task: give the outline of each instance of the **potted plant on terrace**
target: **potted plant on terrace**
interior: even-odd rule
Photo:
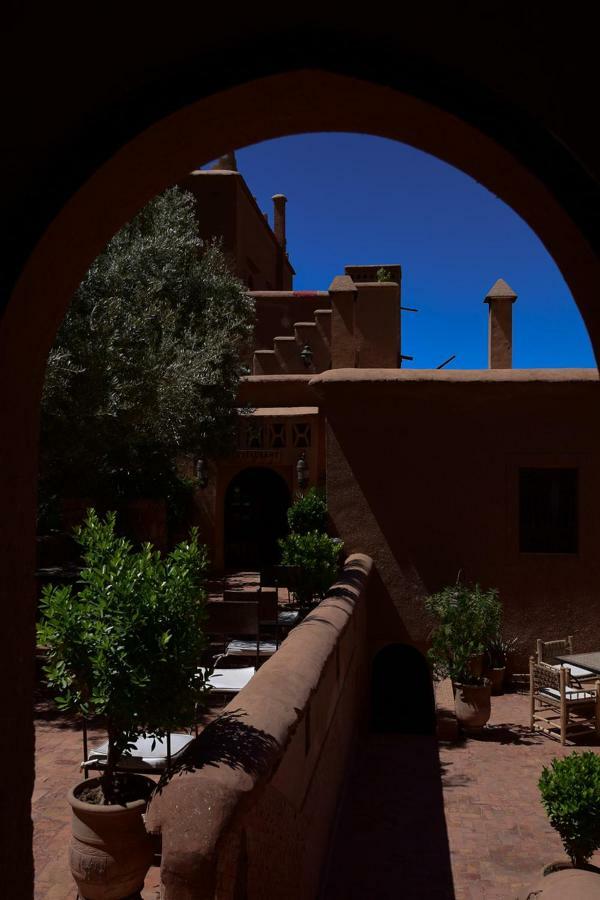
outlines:
[[[141,820],[154,784],[149,778],[116,771],[120,759],[128,754],[138,735],[164,737],[170,730],[193,723],[197,705],[205,697],[206,684],[197,667],[206,642],[203,630],[206,595],[201,585],[207,563],[205,548],[198,545],[195,529],[188,540],[179,544],[165,559],[147,543],[136,552],[129,542],[115,534],[115,513],[109,513],[104,522],[90,509],[83,526],[76,531],[84,562],[77,594],[70,586],[47,586],[42,594],[39,640],[48,649],[47,682],[60,692],[56,702],[62,710],[103,717],[108,735],[107,763],[102,776],[78,783],[68,795],[73,812],[72,871],[82,898],[123,898],[141,889],[153,852]]]
[[[538,784],[543,805],[548,815],[550,823],[560,835],[571,865],[577,868],[587,868],[590,859],[595,851],[600,848],[600,756],[594,752],[574,753],[562,759],[554,759],[549,767],[544,767]],[[543,874],[550,874],[560,868],[567,868],[567,862],[549,865]]]
[[[508,639],[504,638],[500,631],[488,641],[486,649],[486,668],[485,675],[490,678],[492,694],[500,694],[502,691],[507,662],[509,654],[514,650],[517,645],[517,638]]]
[[[473,664],[475,660],[479,661],[491,636],[498,630],[501,616],[501,607],[496,590],[484,590],[478,585],[470,586],[463,583],[458,583],[426,598],[426,608],[437,620],[437,624],[431,636],[431,647],[428,655],[433,667],[435,676],[439,678],[451,678],[454,688],[457,720],[464,730],[479,730],[488,722],[490,714],[490,681],[481,675],[481,669]]]
[[[338,576],[339,566],[339,557],[343,546],[342,542],[316,530],[303,534],[291,533],[279,541],[282,554],[281,559],[282,565],[293,567],[295,574],[292,588],[297,600],[302,616],[306,614],[326,593]]]

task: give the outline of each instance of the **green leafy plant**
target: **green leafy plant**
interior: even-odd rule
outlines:
[[[517,647],[519,642],[518,638],[514,637],[509,639],[505,638],[499,631],[488,640],[486,648],[486,657],[490,668],[505,668],[509,656]]]
[[[94,497],[109,507],[129,498],[169,496],[177,471],[176,458],[186,454],[216,456],[229,452],[234,444],[238,383],[251,349],[255,307],[243,284],[232,274],[220,243],[199,240],[193,196],[174,187],[154,199],[130,222],[123,226],[92,265],[77,290],[49,355],[42,400],[40,510],[51,510],[53,497],[75,496]]]
[[[385,267],[380,267],[377,271],[376,276],[378,282],[388,282],[392,281],[392,277],[390,271],[384,268]]]
[[[538,784],[541,794],[541,799],[551,824],[560,835],[565,849],[574,866],[584,866],[600,846],[600,756],[592,752],[574,753],[561,759],[554,759],[549,767],[544,767]]]
[[[304,534],[292,533],[279,540],[282,556],[281,561],[283,565],[293,567],[296,573],[293,578],[292,589],[302,610],[306,611],[314,605],[315,601],[322,598],[336,579],[339,569],[339,557],[343,546],[342,542],[325,534],[314,531]]]
[[[97,715],[104,717],[108,734],[108,762],[101,782],[106,803],[118,802],[120,783],[115,776],[115,767],[138,734],[162,737],[175,727],[190,724],[206,692],[205,678],[197,671],[201,655],[208,642],[203,631],[206,597],[203,582],[207,565],[206,549],[198,544],[196,530],[164,558],[147,543],[137,552],[127,540],[115,534],[115,513],[108,513],[104,521],[91,509],[76,535],[84,561],[78,593],[69,586],[47,586],[42,593],[38,639],[48,650],[48,663],[45,670],[48,684],[60,692],[56,700],[60,710],[75,711],[86,717]]]
[[[291,532],[298,534],[305,534],[312,531],[326,532],[327,526],[327,506],[323,493],[313,486],[303,494],[299,496],[289,508],[287,514],[288,524]]]
[[[483,653],[492,636],[497,634],[500,627],[502,610],[496,589],[483,590],[479,585],[468,585],[460,582],[446,587],[441,591],[428,597],[425,602],[426,608],[437,620],[437,625],[431,635],[431,647],[428,655],[437,678],[450,677],[454,683],[471,684],[481,684],[481,678],[472,672],[472,658]]]

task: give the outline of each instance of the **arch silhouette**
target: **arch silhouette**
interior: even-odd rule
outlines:
[[[100,165],[75,193],[58,190],[56,216],[44,206],[46,227],[32,251],[27,230],[15,266],[27,257],[6,304],[0,325],[0,479],[3,501],[0,517],[0,558],[4,580],[2,600],[7,631],[1,666],[4,683],[14,685],[5,713],[13,723],[14,737],[3,761],[12,768],[14,790],[4,813],[12,828],[11,846],[18,848],[18,877],[27,880],[31,874],[29,801],[33,776],[33,733],[30,714],[34,666],[34,571],[38,412],[47,354],[73,293],[90,264],[116,230],[156,194],[194,168],[234,148],[285,135],[311,131],[359,131],[406,142],[461,169],[503,199],[538,235],[562,272],[583,317],[597,358],[600,347],[600,257],[595,230],[600,202],[595,178],[550,133],[538,128],[533,114],[523,113],[524,124],[531,130],[521,143],[516,138],[513,111],[498,104],[489,111],[474,102],[460,119],[447,103],[444,109],[416,96],[429,96],[430,74],[417,66],[409,82],[411,95],[381,84],[314,68],[286,72],[280,56],[281,72],[231,86],[232,73],[221,66],[212,80],[200,86],[208,95],[180,109],[181,94],[158,91],[147,85],[143,123],[155,122],[111,155],[123,131],[119,116],[110,119],[111,101],[103,112],[107,129],[116,138],[95,155],[87,144],[85,172]],[[354,55],[346,48],[345,71],[364,74],[362,34]],[[372,71],[389,84],[400,83],[388,58],[372,65]],[[67,137],[63,153],[76,155],[78,146]],[[240,80],[257,70],[239,65]],[[472,87],[477,95],[477,67],[471,66]],[[545,139],[537,144],[532,137],[541,133]]]

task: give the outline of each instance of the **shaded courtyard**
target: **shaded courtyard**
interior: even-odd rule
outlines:
[[[455,898],[459,900],[508,900],[536,881],[544,864],[565,857],[557,833],[550,827],[539,800],[537,781],[543,765],[573,751],[538,734],[532,735],[527,728],[528,698],[525,694],[508,694],[493,699],[491,723],[480,739],[471,738],[459,743],[438,745],[432,738],[416,736],[368,735],[361,741],[338,815],[337,829],[323,895],[328,900],[360,900],[367,897]],[[73,721],[55,713],[47,703],[39,703],[36,712],[36,781],[33,804],[36,899],[41,900],[74,900],[76,892],[68,867],[67,854],[71,828],[66,793],[77,779],[81,757],[81,732]],[[150,868],[142,900],[155,900],[159,895],[159,869]],[[90,736],[97,739],[102,733],[94,731]]]

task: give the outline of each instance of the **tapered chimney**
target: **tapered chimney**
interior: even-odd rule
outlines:
[[[284,252],[286,248],[286,234],[285,211],[285,204],[288,202],[286,196],[282,194],[275,194],[272,198],[274,206],[274,232],[277,240]]]
[[[498,279],[488,293],[484,300],[489,306],[488,331],[488,368],[493,369],[512,369],[512,305],[518,297],[503,279]]]

